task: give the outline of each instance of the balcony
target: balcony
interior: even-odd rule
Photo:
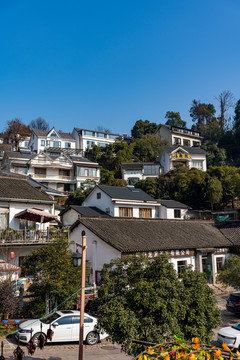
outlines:
[[[64,231],[60,230],[53,228],[55,229],[39,230],[31,230],[27,229],[21,230],[15,230],[11,229],[7,230],[0,230],[0,246],[25,245],[29,245],[46,244],[51,242],[55,240],[61,236],[66,236],[64,237],[68,238],[68,231]]]

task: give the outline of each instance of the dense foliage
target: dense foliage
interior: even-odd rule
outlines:
[[[165,338],[171,338],[175,333],[180,334],[187,339],[197,336],[203,341],[209,341],[212,335],[212,329],[218,325],[220,320],[220,312],[216,305],[216,300],[211,289],[207,286],[207,282],[203,274],[187,268],[181,274],[181,281],[166,255],[149,260],[141,257],[130,257],[114,260],[109,264],[105,264],[101,273],[101,285],[98,294],[99,305],[98,310],[100,323],[112,337],[114,341],[123,344],[124,349],[129,351],[131,342],[133,339],[159,343]]]
[[[205,172],[194,168],[190,169],[181,166],[161,175],[155,179],[148,179],[139,181],[134,185],[142,189],[155,198],[168,199],[176,200],[184,203],[195,209],[209,209],[218,208],[221,206],[225,206],[230,203],[234,207],[235,198],[240,196],[240,169],[233,167],[211,167]]]
[[[55,241],[47,245],[43,245],[32,251],[32,255],[28,256],[24,264],[24,267],[26,274],[31,276],[32,282],[29,289],[35,301],[31,303],[34,306],[30,310],[31,316],[40,316],[44,314],[46,309],[52,310],[56,306],[60,304],[76,291],[80,288],[80,269],[73,266],[73,262],[71,257],[71,253],[67,237],[59,236]],[[77,303],[76,297],[72,299],[65,304],[60,307],[62,308],[72,308],[73,303]]]
[[[0,312],[5,316],[12,315],[16,315],[16,313],[19,309],[19,298],[15,296],[14,289],[14,288],[10,280],[5,280],[0,282]]]
[[[65,202],[65,205],[66,207],[72,205],[82,205],[82,204],[85,199],[90,193],[92,191],[93,187],[88,187],[84,190],[81,188],[77,188],[74,192],[70,194]]]
[[[218,280],[224,284],[232,286],[233,285],[240,287],[240,258],[238,255],[234,255],[232,258],[228,258],[222,268],[219,270],[218,275]]]

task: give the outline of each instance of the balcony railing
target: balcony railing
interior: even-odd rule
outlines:
[[[53,228],[55,229],[41,230],[31,230],[27,229],[21,230],[15,230],[11,229],[5,230],[0,230],[0,246],[16,245],[33,244],[42,244],[51,242],[55,240],[61,236],[66,236],[64,237],[68,238],[68,231],[63,231]]]

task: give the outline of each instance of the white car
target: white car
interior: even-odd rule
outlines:
[[[235,324],[235,325],[223,328],[217,332],[217,341],[222,344],[222,343],[226,343],[229,347],[234,347],[232,348],[240,349],[240,323]]]
[[[38,338],[41,332],[41,323],[43,335],[47,338],[47,331],[50,325],[54,333],[52,337],[52,342],[62,342],[79,341],[79,335],[80,312],[75,310],[63,310],[61,311],[56,311],[44,318],[35,320],[28,320],[24,322],[19,326],[19,331],[15,334],[17,339],[19,335],[19,340],[24,343],[26,343],[30,340],[31,336],[31,328],[34,342],[37,345]],[[104,330],[99,327],[97,320],[98,319],[86,313],[84,315],[84,335],[83,339],[90,345],[94,345],[101,340],[109,336]]]

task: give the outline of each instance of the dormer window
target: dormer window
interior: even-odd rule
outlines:
[[[97,199],[101,199],[101,192],[98,192],[97,195]]]

